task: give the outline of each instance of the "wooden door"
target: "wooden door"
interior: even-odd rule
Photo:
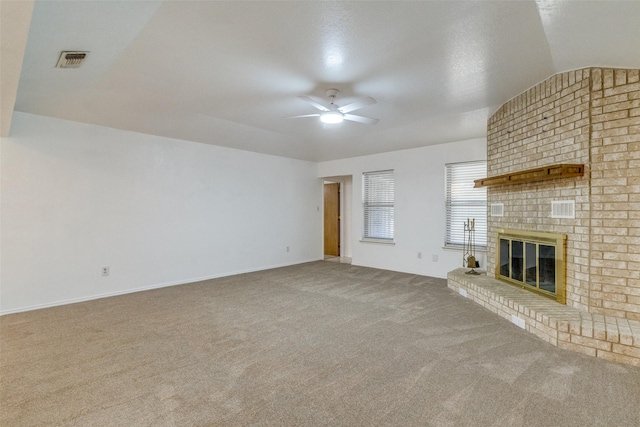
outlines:
[[[324,254],[327,255],[340,256],[340,227],[339,223],[340,219],[340,190],[339,183],[334,183],[330,184],[324,184]]]

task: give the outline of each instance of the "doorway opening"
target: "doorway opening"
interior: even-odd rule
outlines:
[[[350,225],[351,219],[351,193],[352,181],[351,176],[345,176],[343,177],[333,177],[324,179],[323,200],[324,200],[323,229],[324,243],[323,247],[324,259],[328,261],[347,263],[351,263]]]
[[[330,257],[340,257],[340,251],[340,183],[324,183],[324,252],[325,258]]]

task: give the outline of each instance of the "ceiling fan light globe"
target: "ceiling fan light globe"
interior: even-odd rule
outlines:
[[[331,112],[326,112],[320,115],[320,119],[322,123],[329,124],[336,124],[340,123],[344,120],[344,116],[342,113],[335,111],[329,111]]]

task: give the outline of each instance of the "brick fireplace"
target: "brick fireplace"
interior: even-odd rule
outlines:
[[[584,319],[585,331],[581,328],[582,320],[576,320],[571,332],[569,326],[558,329],[558,322],[539,322],[539,329],[551,328],[546,335],[548,341],[563,347],[640,366],[640,70],[588,68],[555,75],[504,104],[488,121],[487,146],[488,176],[493,177],[558,164],[584,164],[584,175],[541,181],[488,186],[488,205],[501,205],[502,216],[491,216],[492,209],[488,209],[488,244],[486,280],[496,279],[498,231],[504,229],[522,232],[562,234],[566,236],[565,281],[566,309],[575,311],[577,319]],[[571,205],[571,215],[552,216],[552,203],[565,202]],[[593,322],[604,325],[604,341],[598,342],[594,335]],[[617,337],[612,330],[607,337],[606,324],[616,325]],[[534,316],[531,329],[536,325]]]

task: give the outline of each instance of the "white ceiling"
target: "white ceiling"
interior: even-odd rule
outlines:
[[[122,129],[313,161],[321,161],[396,150],[486,136],[486,120],[501,104],[555,73],[590,66],[640,68],[640,2],[536,1],[439,1],[409,2],[387,1],[339,1],[280,2],[264,1],[35,1],[14,110]],[[379,102],[354,113],[381,119],[373,126],[347,122],[337,125],[322,125],[316,118],[286,119],[292,115],[315,113],[314,108],[297,98],[297,94],[323,97],[327,88],[339,88],[339,97],[371,96]],[[80,69],[54,69],[61,50],[84,50],[92,52]]]

